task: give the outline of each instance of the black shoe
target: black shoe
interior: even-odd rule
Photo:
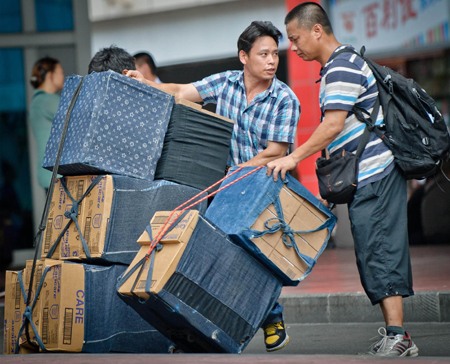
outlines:
[[[284,323],[285,322],[281,321],[273,324],[270,324],[263,328],[266,348],[267,352],[275,351],[281,349],[286,346],[289,341],[289,337],[286,332]]]

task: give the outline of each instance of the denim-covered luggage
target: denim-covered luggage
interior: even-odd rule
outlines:
[[[138,315],[132,308],[127,306],[116,294],[115,289],[117,278],[128,268],[124,265],[98,266],[51,260],[37,261],[34,277],[33,291],[29,311],[33,318],[31,338],[41,351],[60,352],[76,352],[97,353],[118,352],[141,353],[167,353],[172,351],[174,345]],[[28,291],[28,286],[24,284],[25,280],[20,271],[12,285],[19,300],[24,301]],[[21,346],[26,346],[24,331],[19,331],[20,326],[15,326],[15,335],[21,338]],[[21,313],[9,316],[21,318]],[[13,344],[8,353],[13,353]],[[39,299],[35,298],[36,292]]]
[[[322,204],[300,183],[288,174],[284,183],[280,177],[276,183],[272,177],[267,177],[265,167],[250,175],[218,193],[207,210],[205,216],[215,224],[235,242],[244,248],[281,278],[284,285],[296,285],[310,273],[318,258],[326,246],[337,218]],[[236,180],[253,169],[253,167],[245,167],[224,181],[221,187]],[[231,171],[236,171],[236,166]]]
[[[230,143],[233,130],[233,122],[216,114],[191,107],[193,103],[180,100],[174,105],[165,139],[161,156],[157,166],[155,178],[173,181],[182,184],[191,186],[203,190],[223,178],[230,151]]]
[[[153,281],[150,273],[146,278],[147,299],[139,296],[131,291],[119,293],[120,298],[133,308],[150,324],[175,343],[176,347],[186,352],[239,353],[244,350],[270,311],[280,294],[282,285],[269,271],[242,248],[233,243],[227,236],[207,219],[199,214],[197,223],[173,274],[159,291],[154,293],[150,292]],[[120,278],[117,287],[118,291],[133,278],[132,274],[145,266],[145,258],[140,262],[144,265],[132,263],[128,272]],[[161,252],[165,249],[163,241]]]
[[[111,175],[103,176],[81,176],[58,179],[56,181],[42,246],[41,257],[46,258],[88,261],[92,263],[103,264],[119,263],[124,264],[130,264],[140,247],[136,242],[138,238],[156,211],[174,209],[199,193],[197,189],[162,180],[150,181],[125,176]],[[203,213],[206,209],[206,200],[194,207]],[[79,200],[79,208],[67,194],[71,190],[73,200]],[[86,194],[87,189],[92,185],[92,189]]]
[[[59,166],[58,173],[62,175],[81,175],[111,173],[153,180],[157,162],[161,154],[165,134],[173,106],[174,97],[155,88],[110,70],[106,72],[90,74],[86,76],[72,113]],[[58,148],[67,111],[73,95],[83,77],[75,75],[66,78],[58,110],[55,116],[43,161],[43,167],[51,171],[55,163]]]

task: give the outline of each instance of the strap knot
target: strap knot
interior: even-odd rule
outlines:
[[[27,306],[24,311],[23,316],[24,317],[30,321],[32,320],[32,308],[31,306]]]
[[[286,246],[291,247],[295,246],[295,241],[294,234],[295,232],[290,226],[284,219],[284,218],[279,217],[276,217],[266,220],[264,224],[267,230],[264,232],[271,234],[275,233],[276,232],[281,229],[282,231],[282,237],[283,241]],[[270,226],[268,222],[272,220],[277,220],[279,221],[271,225]],[[288,243],[287,238],[285,237],[289,237],[291,243]]]

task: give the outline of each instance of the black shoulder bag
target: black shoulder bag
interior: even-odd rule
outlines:
[[[318,158],[316,162],[316,173],[319,185],[319,190],[321,197],[331,203],[338,204],[346,204],[351,203],[357,188],[359,167],[359,159],[363,151],[369,140],[372,127],[367,125],[361,138],[357,150],[355,154],[342,150],[342,152],[328,159],[325,158],[325,150],[322,151],[322,157]],[[375,120],[379,110],[380,103],[377,99],[371,114]]]

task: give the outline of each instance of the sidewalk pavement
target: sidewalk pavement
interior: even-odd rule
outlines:
[[[359,279],[354,251],[350,249],[342,249],[336,248],[325,250],[318,260],[310,275],[296,287],[284,287],[279,301],[284,307],[284,317],[287,324],[345,323],[382,322],[383,318],[379,306],[372,306],[364,292]],[[450,322],[450,245],[436,245],[434,246],[412,246],[410,250],[413,274],[413,284],[415,295],[404,300],[404,322]],[[3,303],[0,299],[0,329],[3,329]]]
[[[286,323],[332,323],[365,322],[382,322],[383,318],[379,306],[372,306],[361,285],[356,265],[356,259],[353,249],[341,249],[337,248],[325,250],[318,260],[310,275],[296,287],[284,287],[279,301],[284,307],[284,317]],[[404,300],[404,322],[450,322],[450,245],[436,245],[434,246],[414,246],[410,247],[413,276],[413,286],[415,295]]]

